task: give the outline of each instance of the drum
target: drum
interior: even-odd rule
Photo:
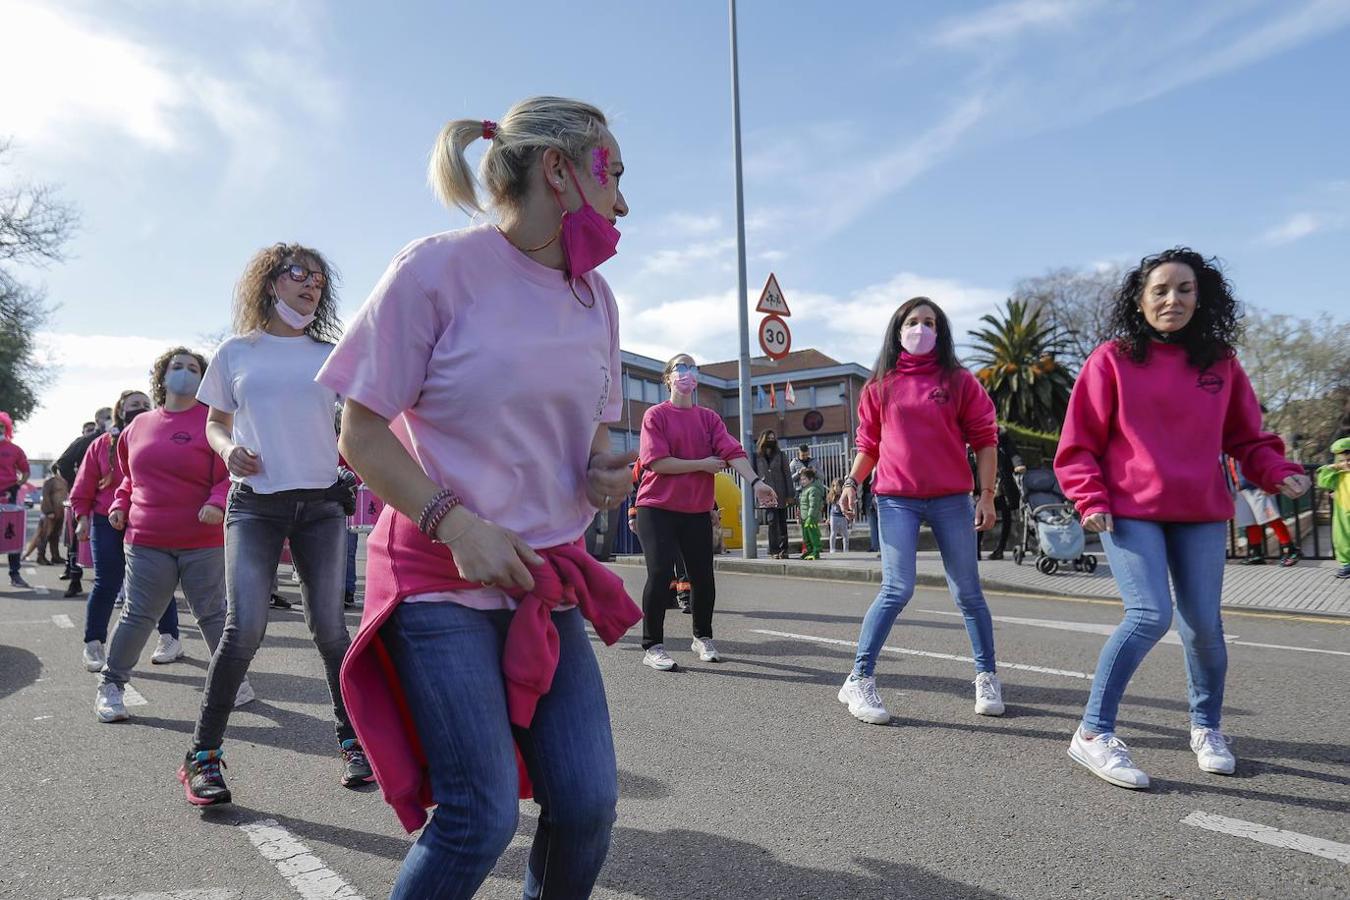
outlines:
[[[375,525],[384,506],[384,502],[363,484],[356,489],[356,508],[355,513],[349,520],[349,526],[353,528],[370,529]]]
[[[0,554],[22,553],[26,543],[27,511],[24,506],[3,504],[0,508]]]

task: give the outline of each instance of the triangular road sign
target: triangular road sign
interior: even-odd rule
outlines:
[[[791,314],[775,275],[771,273],[768,278],[756,308],[756,312],[777,315],[781,317],[790,317]]]

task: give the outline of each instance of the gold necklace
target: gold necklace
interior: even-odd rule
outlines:
[[[560,222],[558,228],[548,240],[539,246],[532,248],[527,248],[521,247],[514,242],[500,226],[495,226],[499,232],[513,247],[521,252],[530,253],[541,251],[551,245],[560,235],[562,228],[562,223]]]

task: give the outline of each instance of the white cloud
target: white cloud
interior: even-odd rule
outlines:
[[[1315,213],[1304,212],[1293,215],[1283,223],[1268,230],[1261,236],[1261,242],[1272,246],[1276,246],[1294,242],[1324,229],[1328,223],[1327,219]]]
[[[1290,244],[1319,233],[1340,230],[1350,225],[1350,180],[1341,179],[1321,183],[1298,200],[1304,209],[1292,214],[1282,222],[1268,229],[1257,238],[1257,243],[1272,247]]]
[[[730,268],[732,255],[736,248],[736,238],[723,238],[718,240],[697,242],[674,249],[661,249],[646,255],[642,270],[643,274],[671,275],[684,272],[696,267],[704,271],[718,271]]]
[[[1097,4],[1095,0],[1018,0],[984,8],[970,15],[949,19],[941,23],[931,39],[934,44],[946,47],[964,47],[1015,38],[1029,29],[1066,26]]]

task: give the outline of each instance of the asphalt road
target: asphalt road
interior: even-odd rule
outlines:
[[[946,592],[922,590],[902,617],[887,646],[925,654],[889,652],[878,669],[881,692],[895,719],[886,728],[857,723],[835,699],[874,586],[723,574],[716,631],[726,662],[707,665],[688,652],[689,618],[671,612],[667,640],[682,669],[667,675],[641,666],[636,630],[615,648],[596,646],[607,683],[617,742],[622,798],[611,851],[596,898],[1350,897],[1350,700],[1350,624],[1240,613],[1227,616],[1231,658],[1226,725],[1240,761],[1233,778],[1200,773],[1189,750],[1181,647],[1164,642],[1144,663],[1122,709],[1119,731],[1155,782],[1150,792],[1127,792],[1094,778],[1064,755],[1104,635],[1118,616],[1112,604],[991,595],[1008,712],[1001,720],[974,716],[971,667],[969,642]],[[277,612],[250,677],[261,699],[233,716],[227,742],[234,805],[199,811],[184,803],[174,772],[188,746],[205,670],[205,644],[186,627],[187,660],[150,667],[147,653],[132,683],[145,700],[127,724],[101,725],[92,716],[95,678],[79,665],[83,602],[61,599],[54,567],[29,577],[49,593],[0,592],[0,897],[132,897],[138,900],[386,896],[409,841],[376,792],[343,790],[321,669],[299,612]],[[521,831],[479,896],[518,898],[535,808],[522,803]],[[619,567],[635,596],[642,589],[639,569]]]

